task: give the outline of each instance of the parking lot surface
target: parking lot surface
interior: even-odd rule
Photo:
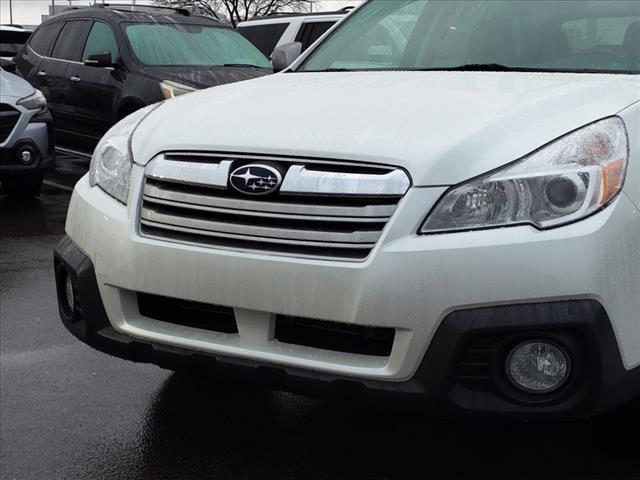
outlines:
[[[352,401],[310,399],[285,393],[218,384],[209,380],[196,380],[151,366],[129,363],[92,350],[66,332],[58,317],[52,266],[52,249],[62,236],[70,193],[47,187],[34,202],[15,204],[0,195],[0,426],[0,475],[2,479],[229,479],[467,479],[471,478],[617,480],[640,479],[640,404],[631,405],[600,418],[574,423],[499,423],[431,421],[403,411],[364,407]]]

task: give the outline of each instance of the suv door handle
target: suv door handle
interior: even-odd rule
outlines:
[[[81,81],[80,77],[75,76],[71,76],[73,77],[70,77],[70,81],[74,83],[77,83]]]
[[[47,75],[47,73],[45,71],[41,70],[42,71],[38,71],[37,74],[38,77],[46,77]]]

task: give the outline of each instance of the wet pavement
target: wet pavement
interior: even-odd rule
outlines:
[[[401,411],[388,412],[343,401],[328,401],[189,378],[147,365],[139,365],[106,356],[80,343],[64,330],[58,317],[52,268],[52,250],[63,234],[69,194],[47,187],[38,200],[16,205],[0,195],[0,479],[259,479],[467,479],[471,478],[617,480],[640,479],[640,403],[590,421],[567,423],[457,423],[429,421]]]

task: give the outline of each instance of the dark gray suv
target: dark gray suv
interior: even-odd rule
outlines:
[[[25,47],[15,58],[20,74],[45,94],[54,120],[58,148],[74,154],[90,154],[99,140],[115,122],[144,106],[195,90],[259,77],[272,73],[270,62],[256,47],[229,26],[208,17],[191,15],[185,10],[143,6],[132,7],[116,6],[74,9],[55,16],[39,26]]]
[[[0,180],[3,190],[11,197],[30,198],[38,194],[42,183],[42,173],[54,166],[51,117],[47,109],[47,103],[41,91],[35,89],[23,79],[4,69],[11,69],[11,64],[2,59],[3,68],[0,68]]]

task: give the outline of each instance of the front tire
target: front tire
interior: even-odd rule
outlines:
[[[2,179],[2,183],[3,189],[11,199],[21,199],[23,200],[35,198],[40,192],[43,181],[43,176],[40,174],[34,176],[22,177],[11,177]]]

